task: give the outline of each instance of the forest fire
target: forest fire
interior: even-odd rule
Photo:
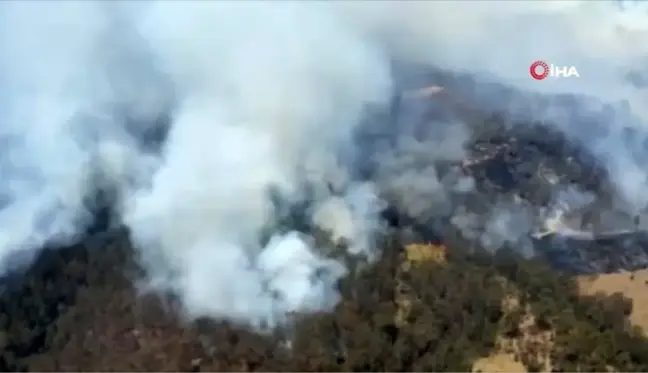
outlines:
[[[448,198],[458,198],[475,211],[475,219],[487,217],[479,209],[490,210],[505,206],[507,210],[526,209],[537,219],[524,231],[537,253],[558,268],[574,273],[608,272],[636,268],[647,262],[645,247],[633,235],[627,236],[618,232],[604,239],[574,240],[559,227],[533,236],[543,224],[543,213],[551,210],[557,184],[569,179],[591,193],[602,193],[605,189],[605,174],[593,164],[574,165],[576,160],[586,158],[559,133],[526,123],[514,126],[494,122],[498,118],[496,114],[480,118],[482,127],[469,141],[466,156],[449,167],[439,164],[440,178],[462,176],[474,181],[475,188],[460,188]],[[488,273],[473,264],[457,264],[457,255],[475,244],[488,247],[499,237],[498,224],[481,221],[483,233],[466,222],[457,222],[457,216],[433,216],[425,221],[403,209],[401,204],[391,205],[399,216],[393,249],[400,259],[393,259],[388,249],[376,268],[357,273],[342,284],[343,304],[361,309],[379,307],[364,297],[373,291],[360,286],[393,286],[397,309],[385,319],[385,330],[395,342],[415,331],[412,327],[427,299],[450,299],[442,302],[467,302],[459,298],[461,294],[500,294],[501,279],[488,279]],[[59,364],[82,367],[87,370],[105,369],[105,359],[83,361],[70,344],[46,348],[41,338],[53,338],[50,324],[61,317],[78,302],[86,307],[102,307],[98,298],[92,298],[88,292],[76,293],[82,283],[103,289],[96,294],[113,293],[114,300],[116,314],[104,317],[118,317],[118,309],[143,307],[131,292],[118,289],[129,288],[119,268],[128,268],[132,251],[126,232],[115,232],[114,237],[102,239],[100,245],[112,245],[112,250],[97,250],[83,244],[59,251],[50,251],[48,255],[67,257],[61,262],[45,258],[27,272],[25,286],[38,286],[11,295],[6,291],[2,310],[12,316],[5,332],[3,365],[7,370],[30,366],[34,369],[52,370]],[[349,338],[363,328],[344,318],[351,311],[343,307],[338,309],[330,336],[320,338],[307,331],[322,321],[299,321],[293,331],[295,340],[292,360],[270,342],[250,336],[248,331],[211,325],[198,334],[209,332],[209,340],[220,333],[238,337],[255,346],[252,350],[242,345],[246,352],[227,352],[228,356],[241,356],[248,369],[255,364],[274,366],[280,363],[293,369],[309,370],[317,369],[311,352],[304,350],[300,343],[307,333],[310,341],[321,341],[321,348],[331,351],[325,359],[335,359],[336,364],[354,364]],[[169,326],[152,326],[154,334],[134,333],[132,338],[148,338],[148,342],[170,350],[180,347],[192,360],[156,360],[143,355],[140,369],[186,368],[197,364],[205,369],[221,370],[239,363],[216,352],[210,354],[203,351],[220,351],[208,343],[197,350],[192,338],[204,338]],[[448,90],[434,85],[418,90],[405,92],[401,97],[417,100],[449,99]],[[174,348],[158,341],[158,337],[166,340],[172,336],[164,333],[181,333],[187,341]],[[116,326],[141,330],[142,326],[128,316],[108,322]],[[431,233],[441,244],[404,243],[401,232],[414,232],[413,242],[425,242]],[[28,316],[54,301],[57,309],[35,320]],[[54,360],[27,358],[39,352],[60,348]],[[405,369],[414,367],[398,361],[384,362],[386,369]],[[494,307],[485,299],[473,298],[471,309]],[[17,303],[15,299],[31,299],[24,291],[31,292],[43,305]],[[429,289],[423,290],[410,279],[425,276]],[[162,325],[170,323],[164,313],[157,313]],[[497,252],[508,250],[512,242],[499,245]],[[522,355],[521,360],[532,365],[532,355]],[[377,285],[391,278],[398,283],[390,285]],[[263,357],[263,351],[271,351],[275,358]],[[52,293],[51,281],[61,281]],[[92,330],[95,321],[84,319]],[[462,238],[459,242],[453,238],[457,232]],[[31,331],[21,335],[22,327]],[[521,235],[516,244],[526,241]],[[72,333],[73,338],[87,338]],[[427,290],[437,295],[424,295]],[[478,285],[480,289],[465,290]],[[476,118],[474,109],[469,117]],[[478,312],[475,317],[486,319]],[[113,331],[101,331],[108,336]],[[625,245],[620,251],[619,241]],[[122,369],[135,369],[132,365]],[[367,276],[373,279],[364,283]]]

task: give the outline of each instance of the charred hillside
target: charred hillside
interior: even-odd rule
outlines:
[[[638,269],[646,267],[647,232],[643,213],[631,213],[619,196],[618,185],[592,148],[598,139],[617,136],[619,145],[634,150],[639,157],[645,155],[644,134],[629,126],[616,133],[606,128],[612,120],[630,117],[623,108],[598,104],[594,110],[588,99],[567,95],[556,96],[522,95],[495,83],[485,88],[468,77],[444,74],[429,74],[416,77],[426,83],[428,88],[403,91],[392,99],[389,124],[377,130],[374,119],[368,131],[360,136],[371,138],[370,143],[382,143],[374,138],[387,138],[392,148],[371,149],[369,159],[380,159],[365,172],[378,180],[401,177],[405,172],[429,174],[430,164],[435,164],[428,184],[433,193],[396,186],[415,195],[420,207],[413,209],[397,199],[391,199],[387,191],[385,198],[391,202],[386,215],[390,221],[411,230],[415,241],[450,242],[458,238],[461,246],[471,247],[476,240],[492,251],[507,247],[531,256],[539,255],[556,268],[571,273],[599,273]],[[552,110],[562,113],[560,119],[571,118],[573,125],[551,123]],[[394,159],[405,171],[380,169]],[[464,132],[457,134],[450,126],[465,125]],[[452,203],[434,203],[439,195]],[[543,121],[531,120],[535,112]],[[509,107],[501,107],[503,101],[511,103]],[[508,220],[511,229],[502,229]],[[399,161],[415,157],[415,162]],[[374,153],[390,154],[382,157]]]
[[[430,81],[445,83],[445,91],[411,105],[401,95],[398,107],[378,110],[358,135],[363,161],[358,166],[360,176],[384,186],[385,199],[391,203],[383,214],[388,223],[379,241],[383,254],[378,262],[346,277],[340,285],[343,299],[332,314],[295,316],[294,324],[277,335],[263,337],[232,325],[204,320],[189,324],[179,320],[175,301],[138,295],[132,284],[138,273],[131,259],[136,256],[126,231],[119,230],[88,238],[72,247],[44,250],[32,267],[8,280],[0,298],[0,366],[6,370],[135,371],[384,371],[415,370],[468,371],[482,357],[506,350],[530,371],[602,370],[637,371],[648,370],[648,342],[639,329],[631,327],[627,317],[632,311],[632,302],[621,295],[582,297],[571,275],[643,268],[647,262],[648,241],[638,232],[593,235],[584,239],[556,229],[545,235],[547,214],[564,207],[556,199],[565,188],[594,198],[575,212],[581,230],[601,224],[603,212],[614,211],[614,190],[610,177],[585,146],[548,124],[525,121],[505,113],[479,111],[483,98],[463,94],[461,102],[453,98],[471,82],[428,77]],[[426,208],[418,211],[389,193],[394,186],[381,180],[400,175],[392,169],[382,169],[376,153],[389,154],[395,160],[414,149],[424,149],[415,161],[426,172],[433,169],[432,198],[438,198],[439,185],[454,187],[444,189],[443,199],[451,201],[450,207],[418,199]],[[461,156],[426,158],[430,141],[441,134],[430,119],[467,122],[469,137],[463,138]],[[506,233],[505,240],[491,211],[503,211],[526,224]],[[416,116],[407,114],[414,104],[420,112]],[[408,245],[413,242],[431,242],[436,245]],[[107,226],[104,215],[98,225]]]
[[[643,268],[647,265],[648,234],[634,225],[637,218],[615,210],[614,188],[607,173],[591,154],[578,143],[570,140],[562,133],[540,123],[527,123],[517,124],[507,130],[493,122],[493,126],[476,136],[470,147],[470,154],[462,164],[463,171],[475,179],[479,194],[490,200],[493,207],[503,195],[512,194],[532,206],[542,209],[571,209],[567,202],[561,206],[555,195],[564,188],[575,188],[590,197],[587,205],[575,207],[569,218],[574,222],[574,227],[592,231],[592,236],[573,237],[566,231],[556,231],[544,236],[532,235],[535,252],[545,259],[555,267],[570,273],[600,273]],[[604,227],[606,215],[618,218],[620,228]],[[535,222],[532,231],[544,231],[544,216]]]

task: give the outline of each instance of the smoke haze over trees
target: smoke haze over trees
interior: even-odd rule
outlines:
[[[139,295],[161,296],[186,323],[204,319],[262,332],[260,339],[278,331],[300,341],[300,317],[337,317],[349,307],[361,314],[372,308],[347,292],[382,292],[383,271],[396,270],[398,253],[407,242],[436,240],[471,253],[506,251],[523,263],[537,255],[563,270],[591,273],[640,268],[647,260],[641,247],[648,240],[614,241],[606,247],[622,247],[614,260],[589,246],[607,234],[646,228],[646,117],[641,69],[648,51],[641,46],[648,24],[641,8],[627,3],[625,10],[606,2],[518,3],[471,3],[470,9],[457,2],[135,2],[1,2],[0,7],[0,143],[0,265],[10,284],[15,274],[40,265],[43,248],[89,246],[95,231],[121,232],[128,240],[116,248],[134,268],[126,277]],[[494,309],[507,290],[492,284],[489,297],[470,299],[463,331],[452,334],[442,323],[427,326],[449,332],[456,345],[478,338],[483,344],[459,353],[436,346],[452,364],[420,363],[427,369],[459,369],[487,350],[504,314]],[[445,269],[431,268],[418,274],[433,286],[429,299],[447,299],[449,318],[464,300],[444,286],[458,278],[456,286],[473,290],[477,278],[512,277],[497,265],[488,270],[464,261]],[[528,76],[528,66],[537,59],[578,67],[580,78],[536,81]],[[417,369],[412,356],[377,367],[341,364],[348,369]],[[419,353],[431,347],[410,329],[391,341],[391,347],[421,343]],[[332,369],[327,361],[316,367],[296,358],[296,369]],[[615,314],[606,326],[623,331],[623,316]],[[417,96],[407,94],[432,85],[441,89]],[[566,295],[573,291],[566,282],[550,283]],[[558,241],[539,239],[546,232],[564,234]],[[524,283],[522,293],[535,294],[537,285]],[[643,367],[633,356],[623,370]],[[468,267],[475,278],[459,276]],[[422,305],[443,308],[426,298]],[[597,322],[581,327],[591,333]],[[566,213],[583,209],[575,218]]]

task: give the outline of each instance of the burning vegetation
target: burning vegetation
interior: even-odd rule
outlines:
[[[580,293],[575,275],[631,270],[645,266],[647,245],[640,230],[597,231],[586,237],[570,234],[566,216],[578,209],[579,224],[570,226],[573,231],[591,232],[611,188],[605,172],[583,148],[549,126],[538,123],[513,123],[500,113],[482,113],[453,98],[472,99],[466,95],[453,96],[451,86],[430,86],[425,89],[396,96],[391,108],[375,114],[371,125],[358,135],[368,160],[376,156],[378,139],[389,139],[396,161],[403,147],[408,147],[407,156],[416,155],[415,146],[423,146],[421,155],[401,162],[417,162],[412,172],[430,172],[452,192],[443,195],[455,209],[444,212],[445,200],[425,205],[440,208],[431,214],[415,207],[421,201],[404,199],[403,184],[393,183],[402,176],[403,168],[385,168],[385,162],[363,164],[364,178],[384,180],[382,192],[389,203],[382,216],[388,224],[376,239],[383,252],[375,261],[355,266],[339,285],[342,299],[331,313],[295,314],[288,325],[268,334],[257,334],[235,324],[204,319],[190,322],[180,319],[178,299],[140,295],[131,285],[139,270],[131,258],[136,257],[126,229],[105,233],[102,237],[57,250],[46,250],[24,275],[7,276],[0,304],[0,328],[1,366],[3,370],[136,371],[456,371],[507,369],[489,362],[506,358],[515,362],[512,369],[535,371],[648,371],[648,340],[639,326],[630,323],[634,302],[622,294]],[[430,120],[441,117],[451,121],[458,118],[472,126],[462,159],[427,158],[426,140],[439,134],[430,132]],[[402,119],[410,100],[424,100],[425,119],[419,122]],[[578,196],[591,195],[595,204],[555,198],[571,191],[560,186],[574,187]],[[392,125],[410,126],[409,143],[402,140],[403,129],[393,132]],[[417,188],[411,192],[415,198],[439,198]],[[559,220],[562,225],[546,225],[549,215]]]

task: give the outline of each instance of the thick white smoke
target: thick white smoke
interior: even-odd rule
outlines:
[[[477,73],[482,81],[507,84],[529,93],[524,101],[524,114],[535,119],[551,121],[569,134],[583,140],[607,165],[623,196],[633,206],[645,207],[648,203],[645,165],[646,155],[637,160],[619,134],[624,127],[638,129],[643,133],[648,115],[645,104],[648,94],[644,83],[648,48],[642,41],[648,34],[648,11],[643,1],[604,1],[508,2],[488,1],[467,6],[460,2],[409,2],[405,4],[386,2],[375,4],[357,2],[349,5],[350,22],[359,18],[371,32],[389,41],[391,45],[409,58],[452,70]],[[558,105],[548,105],[530,94],[532,92],[556,94],[571,93],[596,97],[595,103],[585,101],[581,104],[588,107],[589,115],[602,116],[601,103],[617,104],[625,102],[640,120],[634,120],[626,113],[616,112],[607,123],[609,136],[605,139],[587,140],[588,133],[596,132],[588,121],[576,119]],[[565,79],[549,79],[539,82],[530,78],[529,65],[536,60],[543,60],[556,65],[573,65],[577,68],[581,78]],[[515,105],[507,100],[497,101],[497,94],[487,88],[481,93],[489,104],[515,111]],[[533,99],[538,101],[534,108]]]
[[[443,190],[451,187],[430,168],[422,175],[411,171],[422,150],[421,144],[402,149],[416,149],[401,159],[380,159],[389,171],[375,183],[355,181],[351,172],[352,136],[367,105],[385,103],[391,93],[390,64],[391,57],[479,75],[479,79],[509,84],[526,91],[587,93],[606,101],[626,100],[641,115],[644,91],[627,83],[626,74],[631,68],[640,71],[648,50],[638,43],[648,30],[645,16],[637,11],[621,12],[614,3],[566,2],[473,3],[443,2],[181,2],[153,1],[134,4],[97,2],[33,2],[0,3],[0,141],[1,208],[0,213],[0,263],[7,265],[20,253],[33,253],[46,244],[62,244],[78,238],[92,218],[92,197],[99,187],[116,191],[118,217],[129,229],[147,272],[149,288],[178,295],[188,315],[223,318],[256,326],[278,325],[291,313],[326,310],[336,305],[336,281],[348,271],[342,262],[328,258],[315,240],[281,225],[282,208],[308,201],[307,223],[329,232],[334,240],[347,245],[349,255],[379,256],[371,237],[379,230],[380,191],[414,211],[420,204],[451,210]],[[647,205],[646,172],[641,165],[616,148],[618,142],[590,144],[617,174],[623,197]],[[436,133],[429,159],[459,159],[467,131],[461,123],[446,123]],[[578,67],[581,79],[538,82],[527,76],[530,62],[540,59]],[[169,135],[161,149],[149,150],[145,134],[160,117],[169,117]],[[489,226],[500,242],[512,234],[505,229],[522,214],[507,210],[508,218]],[[557,121],[571,133],[570,123]],[[556,113],[537,112],[556,119]]]

